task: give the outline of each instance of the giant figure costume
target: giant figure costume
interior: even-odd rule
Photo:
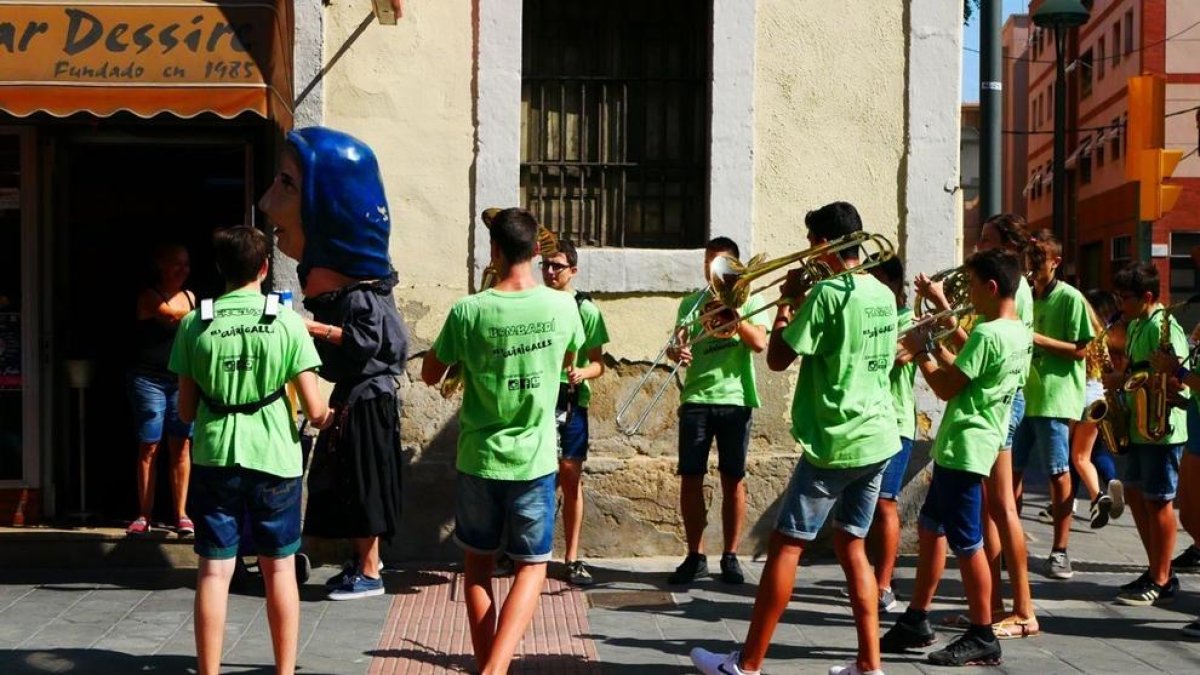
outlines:
[[[309,493],[304,529],[306,535],[331,538],[392,537],[398,529],[401,506],[399,412],[396,378],[402,374],[407,353],[407,330],[391,293],[398,280],[388,255],[391,220],[375,154],[367,145],[347,134],[322,127],[311,127],[289,132],[287,140],[296,153],[301,169],[301,223],[306,241],[298,268],[302,288],[313,268],[327,268],[356,280],[340,289],[306,298],[303,303],[317,321],[342,328],[342,344],[315,341],[322,360],[321,377],[334,383],[330,404],[335,410],[337,421],[318,436],[309,477]]]

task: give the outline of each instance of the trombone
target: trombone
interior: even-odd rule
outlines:
[[[699,339],[731,337],[741,321],[791,300],[787,298],[781,298],[744,315],[738,311],[752,296],[782,285],[786,279],[786,275],[757,289],[750,288],[753,281],[775,271],[798,263],[806,286],[810,287],[818,282],[873,269],[895,256],[894,246],[887,238],[881,235],[859,231],[770,261],[760,254],[744,264],[731,255],[725,254],[714,258],[709,269],[710,286],[720,306],[705,311],[687,326],[699,324],[706,334]],[[821,257],[859,246],[866,248],[873,246],[876,252],[860,257],[861,262],[836,273]]]
[[[637,435],[655,407],[663,397],[674,380],[683,362],[676,360],[664,379],[654,390],[650,401],[631,424],[628,419],[633,404],[643,389],[667,358],[671,350],[685,346],[689,340],[680,340],[681,333],[690,338],[691,324],[686,322],[674,327],[670,335],[650,366],[618,408],[615,420],[616,427],[627,436]],[[692,315],[712,294],[711,288],[706,288],[699,292],[696,299],[684,316]]]

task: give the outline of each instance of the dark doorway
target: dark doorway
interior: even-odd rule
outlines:
[[[90,360],[93,374],[84,397],[85,419],[81,437],[78,390],[63,387],[56,415],[60,453],[57,472],[59,513],[77,509],[79,441],[85,442],[88,509],[105,521],[130,520],[136,513],[136,473],[137,441],[127,393],[127,367],[133,354],[136,296],[156,278],[150,253],[157,244],[178,243],[189,249],[192,270],[186,286],[199,298],[218,296],[222,289],[211,255],[211,235],[215,229],[245,223],[252,192],[247,173],[251,155],[246,142],[141,141],[136,142],[104,141],[68,142],[59,148],[55,200],[57,232],[54,261],[56,353],[60,366],[68,360]],[[168,473],[169,454],[164,442],[157,464],[156,520],[173,524],[174,518]]]

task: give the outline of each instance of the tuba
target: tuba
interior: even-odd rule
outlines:
[[[1128,449],[1130,441],[1129,430],[1129,412],[1122,390],[1110,391],[1106,390],[1103,398],[1090,404],[1085,411],[1084,420],[1098,424],[1099,432],[1110,450],[1117,454],[1124,454]],[[1114,369],[1107,343],[1108,331],[1121,318],[1119,314],[1110,320],[1088,346],[1085,355],[1085,360],[1088,379],[1100,380],[1105,374],[1111,374]]]
[[[462,370],[460,362],[450,365],[439,384],[439,390],[443,398],[450,399],[463,388]],[[543,257],[555,255],[558,251],[558,238],[545,227],[539,226],[537,236],[539,254]],[[490,261],[482,273],[479,290],[486,290],[494,286],[498,281],[498,271]],[[481,215],[484,224],[490,227],[491,222],[503,209],[493,207],[484,210]]]

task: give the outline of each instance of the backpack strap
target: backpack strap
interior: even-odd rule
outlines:
[[[206,406],[214,413],[221,416],[236,414],[252,414],[282,398],[285,394],[285,388],[281,387],[262,399],[242,404],[230,405],[220,403],[201,390],[198,390],[199,396]]]

